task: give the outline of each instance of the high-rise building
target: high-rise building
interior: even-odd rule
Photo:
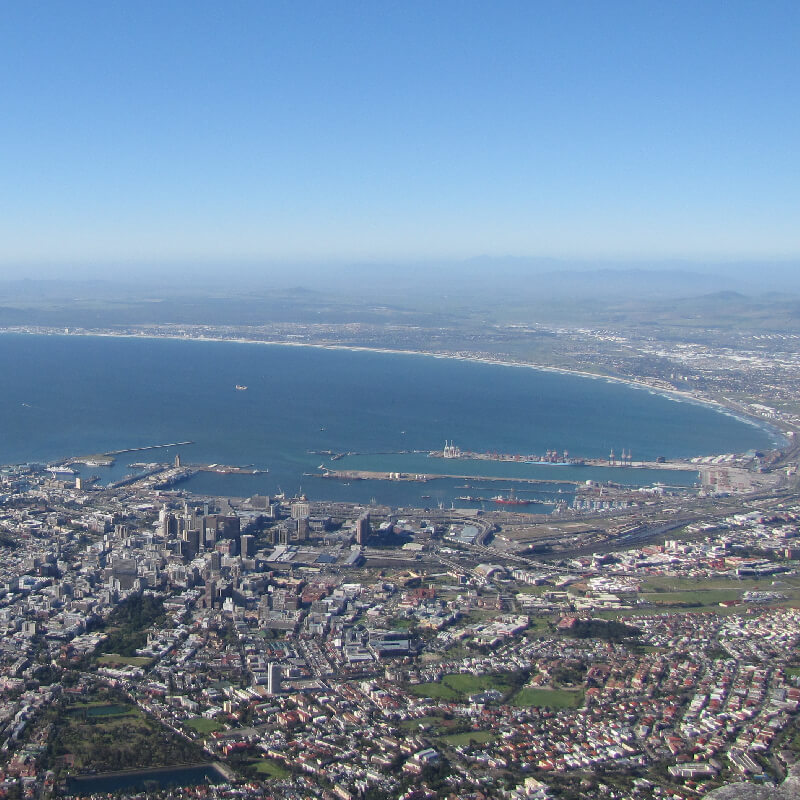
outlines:
[[[161,535],[165,538],[169,538],[170,531],[170,527],[172,516],[165,505],[163,505],[159,512],[159,528]]]
[[[291,505],[291,515],[292,519],[308,518],[310,515],[310,503],[306,502],[296,502]]]
[[[203,601],[204,608],[213,608],[218,596],[216,581],[208,580],[205,585],[205,591]]]
[[[240,552],[242,557],[247,558],[252,558],[255,554],[255,539],[254,535],[244,534],[240,537]]]
[[[280,665],[274,662],[269,662],[267,670],[267,690],[269,694],[274,695],[279,693],[281,688],[281,675],[282,673]]]
[[[194,557],[198,554],[200,547],[200,534],[198,530],[190,528],[183,531],[182,539],[186,544],[187,546],[184,551],[190,559]]]
[[[366,512],[360,516],[356,522],[356,543],[363,546],[371,533],[370,517],[369,512]]]
[[[187,524],[189,528],[200,530],[200,514],[197,512],[199,511],[197,507],[194,506],[186,509],[185,515],[187,518]]]
[[[238,538],[240,534],[241,526],[239,517],[232,515],[212,514],[214,515],[203,515],[202,522],[205,543],[207,547],[213,547],[218,540],[225,538]]]

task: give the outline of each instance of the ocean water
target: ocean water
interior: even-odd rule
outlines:
[[[469,450],[535,454],[554,448],[576,457],[607,457],[610,450],[630,450],[635,460],[735,452],[775,446],[777,434],[705,406],[673,400],[615,382],[529,369],[415,355],[237,343],[137,338],[6,334],[0,336],[0,463],[47,462],[65,457],[188,440],[193,445],[128,454],[112,468],[90,468],[105,481],[129,472],[131,461],[170,461],[178,450],[185,463],[220,463],[269,469],[269,474],[251,476],[201,474],[180,486],[197,493],[244,495],[304,490],[312,499],[377,500],[395,505],[446,502],[467,491],[463,479],[410,485],[365,481],[347,485],[306,475],[320,465],[401,471],[426,467],[425,472],[459,474],[462,466],[418,455],[392,455],[400,451],[441,449],[446,438]],[[573,468],[493,464],[485,474],[513,477],[527,470],[547,480],[598,478]],[[309,450],[359,454],[336,462]],[[664,483],[687,482],[687,476],[663,473]],[[632,486],[653,480],[631,474]],[[620,481],[618,469],[608,477]]]

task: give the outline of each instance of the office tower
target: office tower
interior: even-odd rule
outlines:
[[[268,680],[267,687],[268,694],[274,695],[280,693],[281,683],[281,666],[273,661],[268,664],[267,676]]]
[[[240,538],[240,548],[241,556],[245,558],[252,558],[255,554],[255,537],[248,534],[243,534]]]
[[[371,533],[370,516],[368,512],[366,512],[360,516],[356,522],[356,543],[363,546]]]
[[[296,502],[291,505],[291,515],[292,519],[298,519],[310,517],[310,504],[307,502]]]

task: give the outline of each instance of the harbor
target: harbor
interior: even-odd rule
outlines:
[[[616,460],[573,458],[564,450],[547,450],[542,457],[508,452],[463,450],[448,440],[443,449],[377,449],[373,452],[331,448],[306,450],[307,455],[321,458],[320,463],[308,463],[291,490],[301,494],[304,482],[310,481],[314,492],[332,499],[366,502],[379,495],[396,504],[422,507],[437,506],[491,507],[540,513],[554,509],[561,513],[567,507],[588,511],[636,503],[644,490],[680,494],[698,489],[699,478],[709,466],[685,459],[632,462],[628,448],[621,449]],[[113,490],[175,490],[204,494],[225,493],[237,496],[280,493],[285,478],[262,465],[203,462],[195,458],[187,463],[179,449],[192,443],[186,441],[118,449],[66,460],[55,477],[80,479],[82,486]],[[164,453],[158,463],[135,459],[131,456],[148,451]],[[104,467],[103,477],[90,473],[90,467]]]
[[[612,448],[607,458],[573,456],[566,450],[550,449],[541,454],[527,454],[491,451],[475,451],[462,449],[451,441],[446,441],[445,446],[439,450],[408,449],[373,451],[338,451],[330,449],[309,449],[307,453],[326,457],[331,463],[348,458],[390,456],[407,456],[411,455],[451,461],[476,461],[549,467],[591,467],[671,470],[696,470],[714,457],[706,457],[695,459],[669,459],[662,457],[634,460],[630,449],[622,448],[618,453]]]

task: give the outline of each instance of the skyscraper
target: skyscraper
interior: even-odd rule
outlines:
[[[274,695],[279,693],[281,688],[281,676],[282,672],[279,664],[275,662],[269,662],[267,670],[267,690],[269,694]]]
[[[356,522],[356,544],[364,545],[371,532],[370,517],[369,512],[365,512],[360,516]]]

